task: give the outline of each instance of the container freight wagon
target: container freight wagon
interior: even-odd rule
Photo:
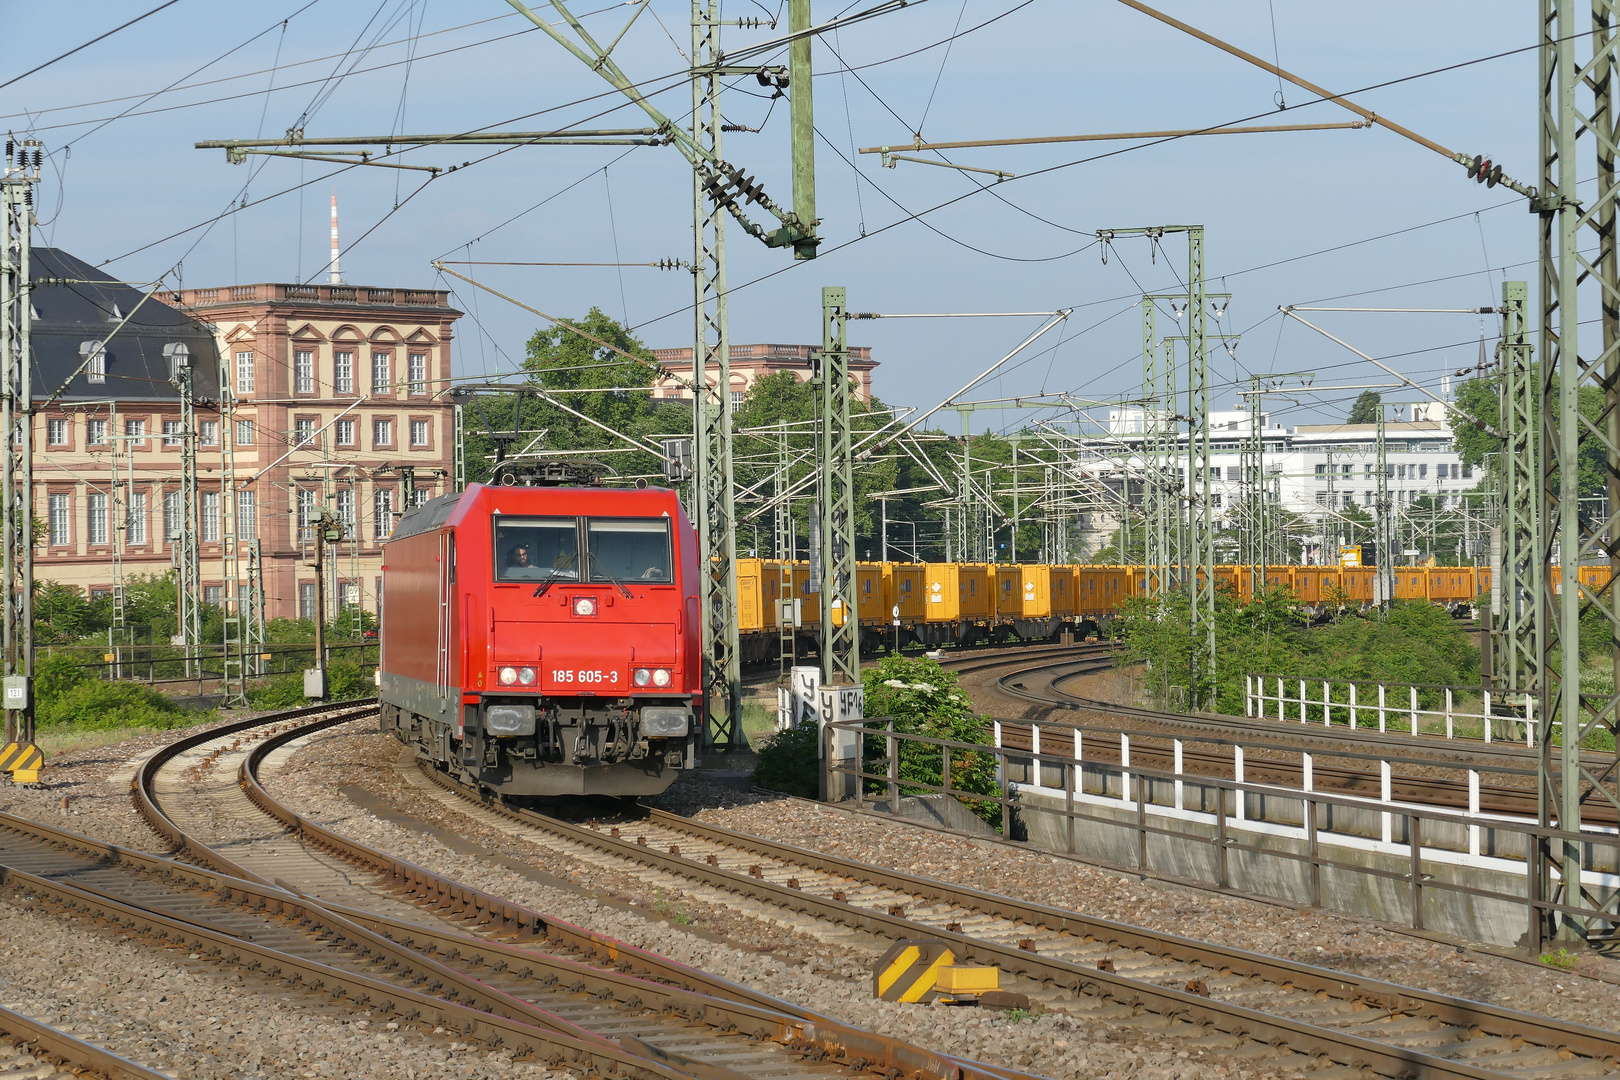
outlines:
[[[894,647],[896,617],[902,645],[970,644],[982,640],[1049,640],[1069,628],[1080,638],[1098,635],[1128,595],[1145,596],[1150,577],[1142,565],[1086,565],[860,562],[856,572],[856,615],[861,627],[862,650],[869,655]],[[738,599],[743,658],[752,663],[776,658],[780,648],[780,597],[799,599],[798,655],[809,657],[818,650],[820,596],[810,579],[807,561],[738,560]],[[1268,587],[1288,589],[1311,612],[1364,607],[1375,604],[1375,567],[1270,565],[1264,575]],[[1490,590],[1490,569],[1466,567],[1393,567],[1397,598],[1435,603],[1461,613]],[[1215,587],[1242,602],[1252,601],[1252,573],[1247,565],[1216,566]],[[1608,565],[1582,566],[1581,579],[1588,589],[1599,590],[1609,579]],[[1552,581],[1559,581],[1559,568],[1553,567]]]
[[[1075,596],[1074,607],[1077,620],[1077,631],[1088,637],[1088,627],[1099,627],[1102,621],[1113,615],[1124,598],[1131,594],[1132,570],[1123,566],[1083,565],[1071,568],[1075,581]]]
[[[1017,564],[992,566],[995,577],[995,624],[991,639],[999,642],[1014,637],[1025,640],[1045,640],[1055,638],[1064,629],[1073,626],[1073,573],[1071,568],[1038,564]]]

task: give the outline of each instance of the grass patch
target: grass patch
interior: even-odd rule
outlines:
[[[110,746],[133,738],[161,733],[174,735],[179,729],[172,727],[154,727],[138,725],[77,728],[70,725],[37,728],[35,743],[47,757]],[[198,727],[213,721],[210,717],[187,727]]]
[[[1541,955],[1539,959],[1545,965],[1560,970],[1568,971],[1575,967],[1580,958],[1577,954],[1569,952],[1567,949],[1560,947],[1556,953],[1546,953]]]
[[[743,730],[751,745],[774,734],[777,718],[777,714],[774,701],[768,704],[759,698],[749,698],[742,701],[741,714]]]

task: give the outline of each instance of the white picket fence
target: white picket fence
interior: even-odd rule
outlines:
[[[1432,735],[1447,738],[1481,738],[1485,742],[1502,741],[1521,742],[1534,749],[1536,728],[1535,696],[1519,693],[1395,683],[1376,683],[1376,701],[1357,699],[1360,692],[1356,682],[1344,680],[1310,680],[1251,674],[1246,676],[1245,716],[1308,723],[1319,721],[1326,727],[1338,722],[1354,729],[1365,727],[1383,731],[1406,729],[1411,735]],[[1439,708],[1421,708],[1420,690],[1443,690],[1443,702]],[[1471,697],[1475,692],[1482,694],[1478,712],[1458,707],[1458,698]],[[1477,722],[1481,735],[1458,731],[1459,723]]]

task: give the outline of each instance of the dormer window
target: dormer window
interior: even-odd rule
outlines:
[[[104,341],[81,341],[79,352],[86,361],[84,368],[89,384],[103,384],[106,380],[106,354]]]

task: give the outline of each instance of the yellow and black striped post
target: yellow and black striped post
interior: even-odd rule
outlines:
[[[932,1001],[936,993],[935,986],[940,969],[954,963],[954,953],[945,942],[936,939],[901,940],[889,948],[873,968],[873,993],[880,1000],[915,1003]]]
[[[43,754],[38,747],[29,742],[13,742],[0,749],[0,771],[11,773],[13,782],[21,784],[37,783],[43,760]]]

